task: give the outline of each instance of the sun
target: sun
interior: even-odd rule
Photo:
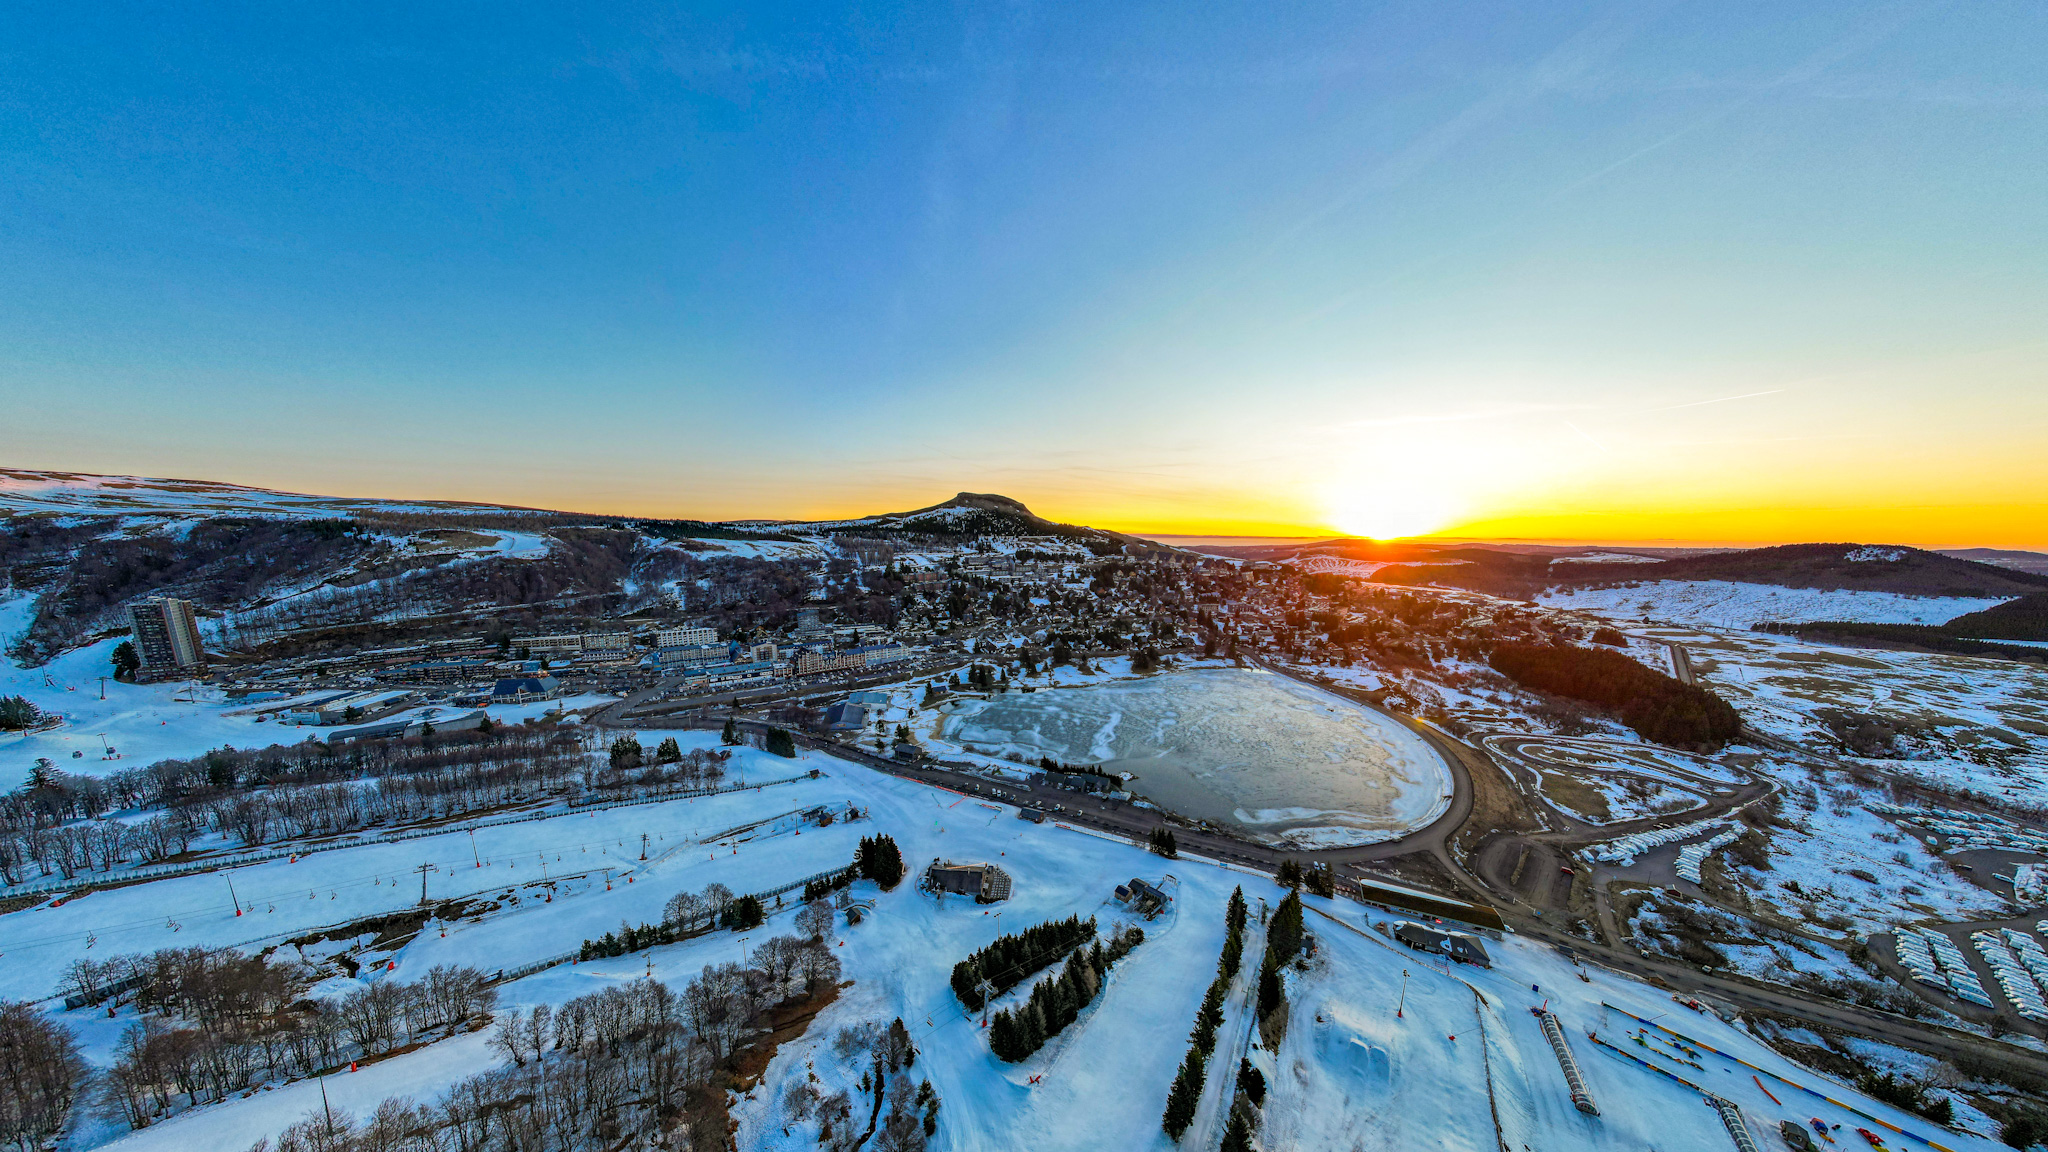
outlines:
[[[1368,483],[1334,495],[1330,518],[1333,526],[1348,534],[1384,541],[1424,535],[1440,530],[1450,523],[1454,515],[1451,499],[1440,490],[1401,480]]]

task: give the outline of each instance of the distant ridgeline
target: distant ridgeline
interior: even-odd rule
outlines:
[[[1483,545],[1442,546],[1416,542],[1382,544],[1366,541],[1328,541],[1299,546],[1213,549],[1222,553],[1282,562],[1325,556],[1385,563],[1371,577],[1377,583],[1453,587],[1522,600],[1551,588],[1601,587],[1662,580],[1723,581],[1800,589],[1885,592],[1903,595],[1996,598],[2048,594],[2048,574],[1905,546],[1822,543],[1735,550],[1624,564],[1575,562],[1575,556]]]
[[[1848,621],[1827,621],[1789,624],[1765,623],[1755,625],[1753,630],[1816,640],[1912,648],[1964,655],[1999,657],[2034,662],[2048,661],[2048,649],[1998,641],[2048,641],[2048,595],[2034,595],[1978,612],[1971,613],[1939,625],[1882,624]]]
[[[1714,749],[1738,737],[1742,722],[1732,706],[1710,691],[1680,682],[1617,651],[1560,644],[1504,644],[1494,649],[1489,658],[1491,667],[1524,687],[1588,703],[1609,711],[1643,738],[1675,747]]]

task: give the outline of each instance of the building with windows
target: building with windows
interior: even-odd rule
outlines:
[[[183,671],[204,668],[205,658],[191,603],[185,600],[165,597],[153,597],[128,606],[135,650],[141,662],[138,679],[152,680],[175,676]]]
[[[716,629],[705,627],[684,627],[656,630],[655,635],[655,646],[662,649],[671,648],[714,645],[718,642]]]
[[[838,671],[866,669],[868,661],[864,653],[805,650],[797,654],[793,665],[797,675],[806,676]]]
[[[706,644],[659,648],[655,654],[657,664],[665,668],[702,666],[727,662],[731,657],[730,649],[724,645]]]
[[[848,654],[862,657],[864,667],[875,667],[911,660],[915,654],[911,648],[900,644],[878,644],[852,649]]]
[[[553,654],[580,654],[584,649],[584,637],[579,633],[518,636],[511,637],[510,646],[514,653],[524,653],[530,656],[539,656]]]
[[[1011,877],[1001,868],[991,863],[961,863],[935,859],[925,872],[926,889],[935,892],[964,894],[974,897],[977,902],[986,903],[1001,901],[1010,898],[1012,887]]]

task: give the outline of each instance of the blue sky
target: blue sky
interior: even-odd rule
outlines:
[[[1876,534],[1969,524],[1966,542],[2028,540],[2048,486],[2043,257],[2048,255],[2048,11],[2028,4],[1550,5],[587,6],[58,6],[0,14],[0,320],[0,464],[222,479],[304,490],[477,499],[691,516],[831,514],[924,504],[960,489],[1004,491],[1061,515],[1154,530],[1453,529],[1541,535],[1800,538],[1853,512]]]

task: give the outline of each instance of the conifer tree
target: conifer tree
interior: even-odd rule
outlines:
[[[1243,1112],[1234,1110],[1223,1140],[1220,1146],[1220,1152],[1251,1152],[1252,1148],[1251,1140],[1252,1132],[1251,1126]]]
[[[721,736],[721,742],[728,746],[738,746],[741,742],[735,719],[728,717],[724,724]]]
[[[1200,1057],[1191,1049],[1180,1067],[1170,1090],[1162,1121],[1162,1128],[1176,1143],[1185,1132],[1195,1116],[1204,1072]]]
[[[1280,966],[1273,951],[1269,948],[1261,969],[1258,988],[1258,1018],[1264,1020],[1284,1001],[1283,992],[1279,974]]]
[[[1299,894],[1291,891],[1277,908],[1269,926],[1269,949],[1277,953],[1280,964],[1284,964],[1292,960],[1301,948],[1303,937],[1303,914]]]

